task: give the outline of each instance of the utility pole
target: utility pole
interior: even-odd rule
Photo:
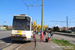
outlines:
[[[41,29],[43,33],[43,0],[42,1],[42,16],[41,25]]]
[[[48,23],[48,27],[49,29],[49,25]]]
[[[37,29],[37,18],[36,20],[36,31]]]
[[[37,18],[36,20],[36,27],[37,25]]]
[[[68,16],[66,17],[67,27],[67,34],[68,32]]]
[[[42,1],[42,5],[27,5],[27,7],[39,6],[42,6],[42,14],[41,17],[42,15],[41,20],[41,29],[43,33],[43,0]]]

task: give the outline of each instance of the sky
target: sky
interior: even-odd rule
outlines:
[[[43,15],[43,25],[45,25],[45,24],[49,26],[50,27],[57,26],[62,27],[66,27],[67,26],[66,17],[68,17],[68,27],[74,27],[75,25],[75,21],[74,23],[75,19],[75,0],[44,0]],[[12,26],[13,20],[13,16],[16,15],[25,14],[33,18],[31,19],[35,21],[37,20],[37,24],[40,24],[41,26],[41,18],[42,14],[41,16],[42,12],[42,6],[38,6],[28,7],[28,10],[27,7],[24,3],[24,2],[28,5],[42,5],[42,0],[0,0],[0,25],[2,26],[3,25],[7,25]],[[66,21],[64,22],[51,22],[53,21]],[[4,22],[5,21],[7,22]]]

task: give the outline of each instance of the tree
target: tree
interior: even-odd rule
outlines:
[[[38,32],[41,28],[41,25],[38,24],[37,26],[37,30]]]
[[[4,25],[4,28],[5,26],[7,30],[8,29],[8,25]]]
[[[43,27],[44,30],[48,28],[47,24],[46,26],[45,24]]]
[[[51,28],[52,31],[55,29]]]
[[[57,26],[55,27],[54,25],[53,30],[55,31],[59,31],[59,27]]]
[[[56,31],[59,31],[59,27],[57,25],[56,27]]]
[[[36,27],[36,23],[37,22],[33,21],[33,25],[35,30],[37,26]]]
[[[72,28],[69,28],[70,31]]]
[[[48,28],[48,30],[51,30],[51,28]]]
[[[63,27],[63,31],[65,31],[66,27]]]
[[[53,28],[53,31],[56,31],[55,25]]]

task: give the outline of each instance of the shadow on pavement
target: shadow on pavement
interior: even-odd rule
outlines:
[[[30,43],[32,41],[14,41],[12,42],[11,37],[12,36],[0,39],[2,41],[6,43],[16,43],[19,44]]]
[[[7,43],[10,43],[11,39],[11,37],[6,37],[1,39],[0,40]]]

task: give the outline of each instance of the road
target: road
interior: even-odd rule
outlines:
[[[0,31],[0,39],[7,37],[10,37],[11,35],[11,31]]]
[[[12,44],[11,37],[11,31],[0,31],[0,50],[35,50],[35,42],[34,41],[30,42],[26,42],[18,41],[14,41]],[[53,36],[54,39],[62,39],[67,40],[74,44],[75,44],[75,38],[67,36],[65,36],[61,35],[55,34]],[[50,46],[49,43],[40,43],[40,40],[38,38],[37,42],[36,40],[38,47],[40,44],[43,45],[48,44],[46,45],[47,47],[44,49],[48,48],[50,49],[49,46]],[[50,44],[55,45],[55,44],[51,42]],[[37,49],[40,50],[40,48]],[[39,38],[40,38],[40,37],[39,36]],[[38,41],[39,40],[39,43]],[[52,47],[51,46],[51,48],[52,48]],[[56,47],[56,49],[57,49],[57,48]],[[45,46],[44,46],[44,47],[45,47]]]
[[[0,31],[0,50],[34,50],[35,49],[35,45],[34,41],[30,42],[27,42],[23,41],[25,42],[21,41],[14,41],[12,44],[11,37],[11,31]]]

